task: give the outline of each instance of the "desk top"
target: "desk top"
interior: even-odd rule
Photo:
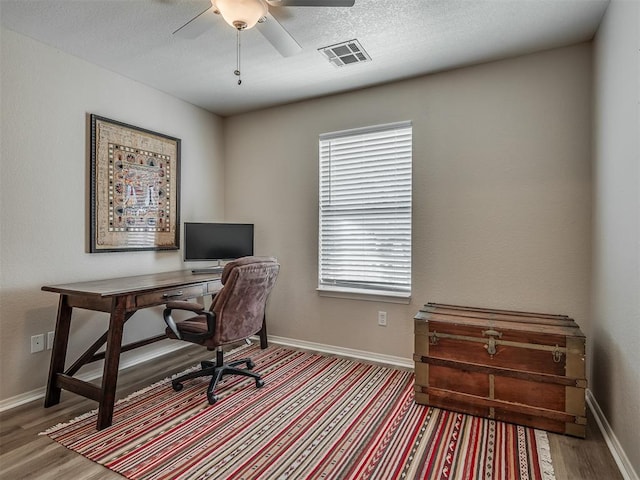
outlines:
[[[207,282],[220,281],[221,273],[211,273],[195,274],[190,270],[175,271],[108,279],[56,285],[44,285],[41,290],[63,294],[106,297],[121,295],[135,294],[161,288],[179,287]]]

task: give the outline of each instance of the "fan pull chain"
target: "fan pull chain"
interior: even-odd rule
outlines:
[[[238,85],[241,85],[242,82],[241,77],[240,65],[241,63],[241,50],[240,33],[241,31],[238,27],[237,32],[237,67],[234,73],[238,78]]]

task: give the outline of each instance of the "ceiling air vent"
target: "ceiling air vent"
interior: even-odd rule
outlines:
[[[334,65],[340,67],[348,65],[370,61],[371,58],[356,39],[317,49]]]

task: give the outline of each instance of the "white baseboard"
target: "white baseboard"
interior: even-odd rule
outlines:
[[[413,369],[415,364],[411,358],[393,356],[371,352],[328,345],[276,336],[268,336],[269,342],[280,345],[294,347],[342,356],[362,360],[376,362],[401,367]]]
[[[187,342],[175,342],[164,342],[156,348],[140,353],[133,352],[125,359],[121,359],[120,365],[120,369],[127,368],[159,357],[188,346]],[[5,399],[0,401],[0,412],[37,400],[44,398],[46,391],[46,387],[44,386],[37,389]],[[84,381],[90,381],[102,376],[102,368],[98,363],[95,367],[74,377]]]
[[[640,480],[640,478],[630,462],[624,450],[617,439],[609,423],[592,393],[588,388],[586,391],[586,400],[589,407],[594,416],[599,428],[624,480]]]

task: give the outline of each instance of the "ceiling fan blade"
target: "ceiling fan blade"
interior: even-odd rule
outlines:
[[[324,7],[351,7],[355,4],[355,0],[268,0],[268,3],[274,6],[301,6]]]
[[[285,58],[299,53],[302,49],[298,43],[273,16],[267,13],[265,22],[255,24],[258,30]]]
[[[207,9],[173,32],[174,35],[184,38],[191,39],[198,37],[213,26],[216,21],[216,9],[212,6]]]

